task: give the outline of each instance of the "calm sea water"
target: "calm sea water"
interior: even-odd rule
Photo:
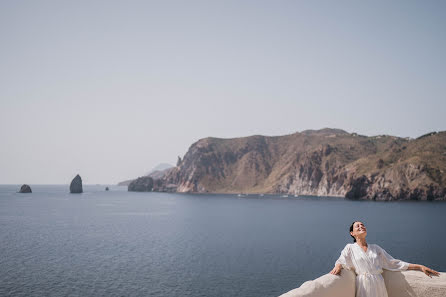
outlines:
[[[102,186],[84,186],[84,194],[68,194],[68,186],[32,186],[33,194],[17,194],[18,185],[0,187],[0,296],[87,296],[232,297],[274,297],[330,271],[341,250],[351,240],[347,229],[353,220],[362,220],[368,228],[368,242],[379,244],[395,257],[409,262],[424,264],[440,271],[446,271],[446,259],[444,255],[446,216],[446,203],[436,202],[358,202],[335,198],[252,196],[241,198],[231,195],[200,195],[127,192],[124,187],[111,187],[107,193]]]

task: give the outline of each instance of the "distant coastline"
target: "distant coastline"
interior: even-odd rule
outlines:
[[[324,196],[343,197],[350,199],[385,200],[446,200],[446,132],[432,132],[413,139],[387,135],[367,136],[351,133],[338,129],[325,128],[320,130],[308,130],[284,136],[263,136],[257,135],[232,139],[204,138],[191,145],[184,157],[179,159],[176,167],[164,170],[160,176],[144,176],[137,178],[128,184],[129,191],[187,192],[192,193],[224,193],[228,194],[245,193]]]

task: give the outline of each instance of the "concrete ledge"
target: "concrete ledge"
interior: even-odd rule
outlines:
[[[383,275],[388,293],[389,297],[446,297],[446,273],[442,272],[439,277],[434,277],[430,278],[420,271],[411,271],[397,272],[385,271]],[[303,283],[300,287],[283,294],[278,297],[355,297],[355,275],[353,271],[343,270],[340,276],[336,276],[329,274],[324,275],[314,280]]]
[[[398,272],[384,271],[383,275],[388,293],[389,297],[442,297],[446,296],[446,273],[441,272],[439,277],[434,276],[431,278],[419,271],[408,271]]]

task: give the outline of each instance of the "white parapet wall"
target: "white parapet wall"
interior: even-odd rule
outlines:
[[[388,293],[389,297],[446,297],[446,273],[442,272],[439,276],[430,278],[423,273],[418,271],[410,271],[398,272],[384,271],[383,275]],[[342,270],[341,276],[337,276],[329,274],[324,275],[314,280],[306,282],[299,287],[284,294],[278,297],[355,297],[355,272],[347,270]]]

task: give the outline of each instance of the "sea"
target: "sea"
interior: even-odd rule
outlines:
[[[115,296],[196,297],[275,297],[331,271],[344,246],[352,241],[348,228],[354,220],[361,220],[368,229],[367,242],[378,244],[394,257],[412,263],[424,264],[438,271],[446,271],[445,247],[446,243],[446,203],[414,201],[391,202],[351,201],[342,198],[268,195],[249,195],[242,197],[235,195],[202,194],[150,193],[128,192],[126,187],[109,186],[110,190],[105,192],[105,185],[84,185],[84,194],[69,194],[68,185],[31,185],[33,194],[18,194],[20,185],[1,185],[0,193],[0,296],[84,297]]]

